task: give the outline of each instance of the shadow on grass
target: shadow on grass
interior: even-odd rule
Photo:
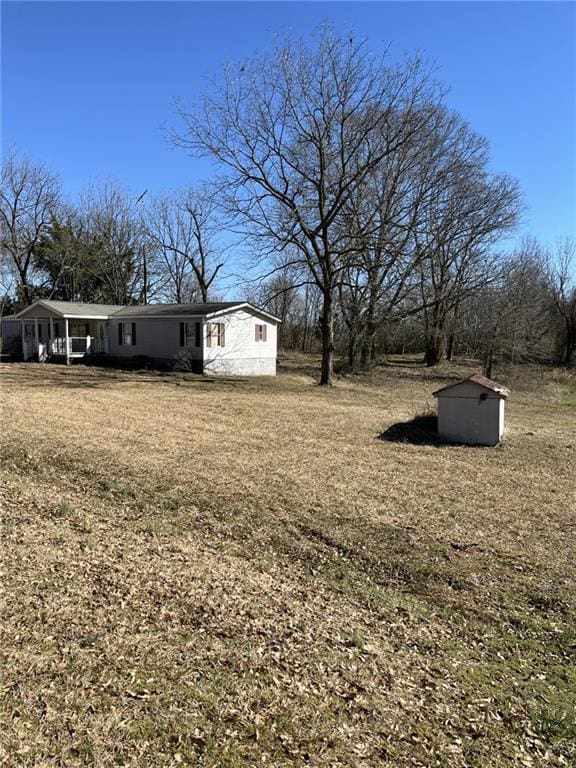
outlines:
[[[121,384],[160,386],[174,386],[186,388],[212,387],[241,388],[246,391],[261,390],[274,384],[274,377],[249,377],[201,374],[188,371],[165,370],[150,368],[140,368],[118,365],[97,365],[75,362],[68,365],[59,364],[26,362],[26,363],[1,364],[2,384],[16,386],[27,389],[53,387],[65,390],[84,389],[109,389]]]
[[[449,444],[439,436],[438,431],[437,416],[434,414],[421,414],[408,421],[394,423],[378,436],[378,439],[389,442],[398,443],[407,443],[419,445],[445,446]]]
[[[116,368],[91,366],[76,362],[68,366],[59,364],[26,362],[18,363],[2,364],[2,380],[4,384],[10,384],[25,388],[44,388],[48,386],[66,389],[88,389],[105,388],[119,383],[152,382],[166,383],[167,375],[155,371],[141,370],[127,370]]]
[[[317,382],[320,378],[321,360],[319,355],[313,355],[295,354],[292,356],[283,352],[279,352],[277,360],[277,370],[278,374],[284,373],[304,376]]]

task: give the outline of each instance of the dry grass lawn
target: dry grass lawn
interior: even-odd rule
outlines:
[[[511,387],[505,443],[494,450],[379,440],[385,429],[433,406],[432,390],[471,369],[453,366],[432,374],[405,360],[380,368],[371,378],[342,378],[331,391],[316,387],[310,360],[287,361],[276,380],[212,380],[185,374],[130,373],[77,366],[6,364],[0,370],[2,409],[2,595],[0,764],[8,766],[312,766],[316,768],[402,766],[491,767],[576,765],[576,381],[568,373],[506,370],[498,378]]]

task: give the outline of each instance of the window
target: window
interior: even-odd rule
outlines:
[[[90,330],[89,323],[75,321],[73,322],[69,322],[69,337],[81,337],[90,335]]]
[[[207,323],[207,347],[225,347],[225,328],[224,323]]]
[[[266,342],[267,338],[267,326],[264,324],[256,324],[255,329],[255,342]]]
[[[180,347],[190,347],[193,343],[195,347],[201,347],[201,322],[197,321],[189,321],[185,322],[181,322],[179,329]]]
[[[133,323],[119,323],[118,328],[118,342],[119,346],[125,345],[130,346],[136,345],[136,323],[132,322]]]

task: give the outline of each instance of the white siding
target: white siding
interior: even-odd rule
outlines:
[[[465,382],[459,385],[438,394],[438,431],[441,436],[451,441],[475,445],[495,445],[501,440],[504,430],[504,419],[505,399],[490,391],[472,382]]]
[[[207,332],[204,333],[204,369],[205,373],[240,375],[276,375],[277,339],[277,323],[242,308],[207,320],[210,322],[223,322],[225,326],[225,347],[207,347]],[[266,341],[255,341],[255,331],[257,325],[266,324]]]
[[[195,347],[194,338],[189,339],[189,346],[185,348],[180,346],[180,322],[203,322],[201,318],[180,318],[162,317],[132,318],[112,317],[109,322],[109,349],[111,357],[126,358],[144,356],[156,361],[167,363],[174,363],[183,353],[196,360],[202,360],[202,347]],[[136,323],[136,344],[126,345],[119,345],[119,323]]]

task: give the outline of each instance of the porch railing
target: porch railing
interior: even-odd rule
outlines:
[[[38,340],[38,342],[33,338],[27,338],[23,340],[23,347],[24,359],[29,359],[38,355],[40,360],[45,360],[47,355],[65,357],[82,357],[86,354],[108,354],[108,339],[88,336],[80,337],[57,337],[47,341]]]
[[[52,355],[63,356],[82,355],[86,353],[88,346],[86,339],[86,337],[70,337],[67,339],[64,337],[51,339],[50,344],[50,351]]]
[[[109,350],[108,341],[107,337],[102,338],[96,337],[91,337],[90,346],[90,350],[89,350],[91,354],[108,354]]]
[[[81,337],[59,337],[55,338],[50,341],[50,348],[51,354],[59,356],[80,357],[88,353],[101,352],[103,346],[102,342],[108,341],[86,336]],[[66,343],[68,341],[68,350]]]

